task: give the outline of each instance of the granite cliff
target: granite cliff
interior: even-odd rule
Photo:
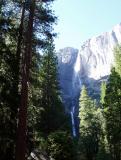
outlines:
[[[106,80],[108,76],[110,73],[111,68],[114,62],[113,50],[115,46],[117,43],[121,44],[121,24],[117,24],[111,31],[107,32],[104,33],[99,36],[95,37],[93,37],[85,42],[83,44],[80,48],[80,50],[69,47],[59,50],[58,54],[59,70],[59,76],[60,84],[63,100],[63,102],[67,105],[66,110],[69,111],[74,107],[71,106],[76,106],[81,88],[83,84],[85,84],[89,90],[90,95],[97,99],[99,98],[100,88],[100,84],[102,80]]]

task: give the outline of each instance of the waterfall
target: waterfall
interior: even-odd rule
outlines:
[[[74,70],[77,74],[80,70],[81,66],[81,61],[79,51],[77,57],[74,67]]]
[[[80,74],[81,68],[81,59],[79,51],[74,65],[73,72],[73,77],[72,82],[73,90],[75,93],[74,93],[73,94],[73,95],[75,98],[75,94],[76,92],[77,94],[77,90],[81,91],[80,90],[81,86],[82,86]]]
[[[72,133],[75,138],[77,135],[76,130],[75,119],[75,115],[76,103],[78,95],[80,91],[80,89],[82,85],[81,79],[80,77],[81,63],[81,58],[79,52],[78,53],[74,66],[73,71],[72,86],[73,90],[72,88],[72,102],[70,114],[71,115],[72,129]]]
[[[71,116],[72,126],[72,133],[75,138],[77,134],[76,135],[76,130],[74,116],[75,110],[75,106],[72,106],[71,113],[70,111]]]

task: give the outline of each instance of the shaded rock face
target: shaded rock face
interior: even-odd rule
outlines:
[[[74,65],[78,55],[78,50],[73,48],[68,47],[68,48],[63,49],[58,52],[58,56],[59,72],[59,78],[61,91],[64,104],[66,104],[67,108],[65,109],[68,110],[68,106],[71,106],[72,101],[73,97],[73,79],[74,69]]]
[[[95,98],[99,98],[100,86],[101,81],[103,80],[107,80],[107,78],[110,73],[111,67],[113,66],[114,60],[113,50],[116,44],[121,43],[121,24],[117,24],[111,31],[104,33],[97,37],[94,37],[86,41],[80,48],[80,50],[75,49],[70,47],[62,49],[58,52],[59,78],[63,101],[65,103],[67,111],[71,110],[72,105],[76,105],[78,103],[78,99],[81,88],[83,84],[85,84],[89,90],[91,95]],[[98,95],[94,95],[94,93],[96,94]]]

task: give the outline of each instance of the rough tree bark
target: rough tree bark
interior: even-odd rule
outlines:
[[[27,123],[26,125],[27,117],[27,109],[28,95],[28,91],[29,75],[31,62],[32,58],[31,57],[32,43],[33,25],[34,14],[35,6],[35,0],[31,0],[30,2],[29,17],[27,30],[25,39],[26,39],[25,45],[24,56],[22,63],[22,74],[21,91],[21,95],[19,111],[18,127],[17,136],[16,156],[16,160],[25,160],[26,158],[26,150],[27,152],[26,143]]]

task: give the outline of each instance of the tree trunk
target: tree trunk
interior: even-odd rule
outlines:
[[[25,160],[26,158],[26,150],[27,152],[26,142],[27,124],[26,125],[27,117],[27,110],[28,94],[28,90],[29,76],[31,60],[32,41],[33,27],[33,22],[35,6],[35,0],[31,0],[30,4],[29,17],[28,26],[26,34],[25,50],[24,53],[22,65],[22,74],[21,95],[19,111],[18,129],[17,136],[18,136],[17,138],[16,155],[16,160]]]
[[[25,3],[24,1],[23,5],[21,19],[19,29],[18,40],[17,44],[16,57],[16,64],[17,62],[16,66],[17,67],[16,70],[17,73],[15,74],[19,76],[15,79],[17,79],[16,83],[17,87],[17,91],[18,89],[19,81],[20,69],[20,65],[21,53],[22,55],[21,51],[22,47],[20,46],[22,46],[23,34],[24,27],[23,26],[25,14]]]

